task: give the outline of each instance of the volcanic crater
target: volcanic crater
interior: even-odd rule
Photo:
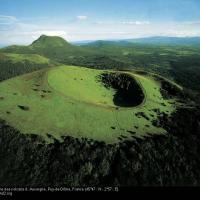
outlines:
[[[113,97],[113,102],[116,106],[123,107],[135,107],[139,105],[143,102],[145,96],[141,87],[137,81],[133,77],[128,74],[124,73],[104,73],[99,77],[101,77],[101,81],[106,88],[109,89],[114,89],[115,91],[115,93]]]

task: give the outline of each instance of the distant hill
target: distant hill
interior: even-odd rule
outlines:
[[[79,46],[88,44],[89,43],[95,42],[97,40],[84,40],[82,41],[77,41],[71,42],[71,44]]]
[[[2,48],[7,46],[9,45],[4,44],[0,44],[0,48]]]
[[[62,61],[68,57],[66,56],[72,56],[81,55],[85,52],[81,49],[81,47],[76,46],[69,43],[67,41],[60,37],[54,36],[50,36],[42,35],[30,45],[28,46],[21,46],[15,45],[6,47],[1,49],[0,51],[3,52],[8,53],[27,54],[38,54],[57,61]]]
[[[70,54],[79,53],[79,54],[88,51],[88,49],[82,47],[88,46],[91,47],[99,47],[120,46],[132,46],[133,44],[150,45],[175,45],[180,46],[178,45],[195,46],[200,46],[200,37],[162,37],[158,36],[154,37],[139,38],[135,39],[113,40],[100,40],[92,41],[90,40],[86,41],[82,41],[70,43],[68,42],[64,39],[60,37],[56,36],[51,36],[41,35],[40,37],[31,44],[27,46],[18,45],[14,45],[6,47],[5,46],[5,45],[0,46],[0,48],[3,47],[0,51],[10,53],[35,53],[46,56],[52,58],[57,58],[61,56]],[[90,53],[92,52],[88,52],[86,53]]]
[[[116,43],[114,40],[114,42],[112,41],[100,40],[96,40],[98,41],[94,41],[87,44],[87,45],[97,47],[101,47],[107,45],[112,45]]]
[[[159,36],[155,37],[150,37],[133,39],[117,40],[101,40],[86,42],[83,43],[79,42],[80,45],[85,45],[99,47],[110,45],[127,46],[129,46],[133,44],[154,45],[192,45],[192,46],[196,45],[200,45],[200,37],[162,37]]]
[[[50,36],[42,35],[30,45],[30,47],[35,48],[50,48],[48,47],[52,48],[65,47],[71,47],[72,45],[62,38],[57,36]]]
[[[84,46],[85,44],[85,46],[98,47],[111,46],[115,45],[113,46],[124,46],[131,45],[131,42],[130,42],[126,40],[111,40],[113,41],[109,40],[96,40],[98,41],[94,41],[86,43],[82,43],[82,45],[80,42],[80,45]]]
[[[125,41],[127,42],[134,43],[149,44],[166,45],[200,45],[200,37],[150,37],[148,38],[131,39]]]

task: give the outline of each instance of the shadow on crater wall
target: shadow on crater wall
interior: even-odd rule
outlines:
[[[116,90],[116,92],[114,96],[113,97],[113,101],[116,106],[125,107],[132,107],[137,106],[142,103],[144,98],[144,94],[141,88],[134,78],[127,74],[123,73],[104,73],[102,74],[101,75],[101,80],[105,87],[109,89],[110,88],[112,88]]]

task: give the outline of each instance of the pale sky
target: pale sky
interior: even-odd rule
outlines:
[[[93,40],[106,39],[124,39],[155,36],[176,36],[180,37],[187,36],[200,36],[200,0],[112,0],[29,0],[0,0],[0,44],[28,44],[39,37],[41,34],[62,36],[64,38],[69,41]]]

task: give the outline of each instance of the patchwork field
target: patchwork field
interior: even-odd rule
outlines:
[[[51,142],[52,137],[62,141],[62,136],[71,136],[77,138],[85,138],[92,139],[109,143],[117,143],[123,140],[131,140],[137,137],[143,137],[152,134],[164,134],[167,132],[155,123],[161,115],[169,115],[175,111],[178,104],[176,97],[165,98],[161,91],[161,84],[160,79],[153,74],[127,71],[96,70],[87,68],[63,65],[59,67],[46,69],[38,71],[11,79],[5,81],[0,84],[0,118],[6,120],[7,123],[25,134],[38,134],[45,138],[47,142]],[[179,90],[182,90],[177,86],[170,83]]]

